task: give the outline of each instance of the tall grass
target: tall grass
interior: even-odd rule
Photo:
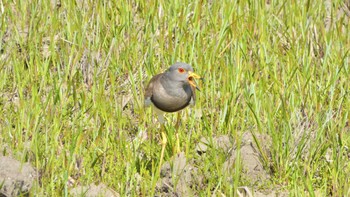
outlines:
[[[33,194],[55,196],[68,194],[70,188],[76,185],[103,182],[121,194],[134,196],[154,194],[154,186],[158,179],[156,172],[160,150],[158,125],[151,110],[143,109],[143,90],[152,75],[162,72],[175,61],[189,62],[206,81],[200,85],[196,106],[184,112],[180,131],[181,147],[189,159],[199,159],[195,147],[201,137],[209,138],[226,134],[239,141],[243,132],[266,134],[272,138],[271,157],[265,156],[266,169],[273,177],[270,183],[249,186],[269,189],[284,188],[292,195],[349,196],[349,108],[349,52],[350,46],[349,17],[341,11],[349,8],[341,1],[327,2],[315,1],[224,1],[220,2],[192,1],[53,1],[10,1],[4,0],[0,25],[0,147],[10,147],[2,151],[6,156],[11,151],[18,160],[31,162],[39,172],[38,182],[33,189]],[[209,150],[196,166],[205,177],[205,182],[196,194],[204,196],[216,192],[230,196],[238,186],[250,184],[242,180],[243,174],[238,161],[235,169],[229,172],[223,171],[222,167],[227,155],[221,151]],[[173,156],[174,128],[175,115],[168,114],[166,124],[169,141],[165,157],[166,161]],[[223,180],[224,176],[234,178],[234,182]],[[257,141],[259,147],[264,147],[266,143]]]

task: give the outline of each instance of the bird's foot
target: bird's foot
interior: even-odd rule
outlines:
[[[176,133],[176,142],[175,147],[174,154],[177,154],[181,152],[180,148],[179,135],[180,134]]]

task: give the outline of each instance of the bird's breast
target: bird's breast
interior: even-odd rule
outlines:
[[[190,87],[185,86],[180,88],[166,89],[162,86],[159,86],[153,93],[152,97],[151,98],[152,103],[159,109],[166,112],[175,112],[180,110],[188,106],[191,100],[192,95],[192,91]]]

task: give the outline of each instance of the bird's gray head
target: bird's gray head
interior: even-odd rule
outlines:
[[[178,63],[173,64],[165,73],[168,78],[174,81],[186,83],[188,83],[188,80],[191,73],[193,73],[193,67],[188,64],[180,62],[176,62]]]
[[[171,84],[176,85],[174,84],[180,85],[189,84],[193,87],[199,90],[197,86],[196,87],[195,79],[201,79],[201,77],[195,73],[193,71],[193,67],[188,64],[180,62],[177,63],[173,64],[165,73],[166,78],[170,79],[170,81],[174,82]]]

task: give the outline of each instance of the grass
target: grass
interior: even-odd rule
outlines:
[[[150,78],[155,74],[162,72],[174,62],[179,61],[190,63],[198,74],[205,78],[205,82],[200,84],[201,91],[197,96],[196,106],[183,112],[183,123],[180,129],[181,146],[187,158],[200,160],[196,167],[205,175],[205,183],[194,192],[201,196],[224,194],[231,197],[241,185],[270,190],[281,188],[292,196],[346,196],[350,194],[349,181],[350,169],[348,165],[350,137],[349,67],[350,63],[349,16],[340,13],[347,8],[342,1],[327,2],[313,1],[225,1],[219,2],[193,1],[70,1],[62,0],[58,3],[37,1],[6,1],[1,1],[0,49],[0,147],[7,147],[2,152],[5,156],[11,153],[19,160],[30,162],[40,173],[37,184],[32,188],[32,195],[47,196],[69,195],[69,190],[74,186],[103,182],[123,196],[152,195],[158,178],[156,174],[160,151],[158,125],[151,110],[143,108],[143,91]],[[202,136],[211,139],[215,136],[228,135],[238,143],[244,132],[268,135],[272,140],[270,155],[262,158],[272,178],[268,183],[253,184],[245,181],[244,174],[238,160],[233,171],[223,171],[222,166],[227,157],[225,153],[210,149],[204,157],[198,158],[195,148]],[[172,126],[176,116],[169,113],[167,125],[169,144],[166,149],[165,160],[169,160],[173,155],[172,148],[175,137]],[[256,139],[262,153],[266,144]],[[232,177],[234,182],[227,181],[223,177]]]

